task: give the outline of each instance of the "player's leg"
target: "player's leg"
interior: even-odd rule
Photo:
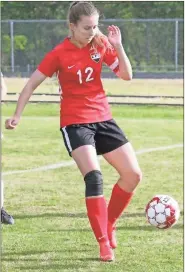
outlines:
[[[85,183],[85,196],[87,212],[88,217],[93,231],[97,241],[100,246],[100,256],[101,260],[106,261],[110,261],[114,259],[114,255],[110,247],[107,232],[107,207],[105,199],[103,195],[103,178],[101,172],[99,163],[96,152],[94,140],[94,132],[88,127],[90,126],[76,126],[66,128],[63,132],[64,140],[67,148],[69,152],[75,161],[79,169],[83,176]]]
[[[100,257],[102,261],[110,261],[114,259],[113,251],[110,249],[108,237],[107,232],[107,208],[106,201],[103,194],[103,180],[99,164],[96,153],[96,149],[90,145],[86,145],[78,148],[72,151],[72,156],[76,163],[84,178],[86,188],[85,193],[87,213],[91,226],[97,241],[100,246]]]
[[[14,220],[12,216],[7,213],[3,207],[4,201],[4,187],[3,180],[1,180],[1,223],[6,224],[12,224],[10,225],[14,224]]]
[[[142,177],[141,171],[139,166],[137,160],[135,153],[130,143],[129,142],[120,147],[106,154],[104,154],[104,158],[117,170],[120,176],[118,181],[113,188],[112,193],[108,207],[108,233],[111,245],[114,249],[116,247],[115,232],[115,225],[117,220],[121,215],[128,205],[132,198],[135,189],[140,181]]]
[[[99,151],[104,157],[118,172],[120,176],[118,181],[113,188],[111,198],[108,207],[108,234],[111,246],[114,248],[116,247],[116,241],[114,236],[114,232],[115,224],[117,220],[125,209],[129,203],[133,195],[133,192],[139,182],[141,178],[141,171],[138,164],[134,151],[131,145],[121,129],[118,126],[114,120],[110,120],[105,122],[100,123],[98,132],[96,136],[96,141],[97,147]]]

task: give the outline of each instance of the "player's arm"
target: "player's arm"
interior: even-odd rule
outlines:
[[[19,97],[14,115],[10,118],[6,120],[5,125],[6,129],[13,129],[18,123],[25,106],[29,100],[33,92],[47,77],[47,76],[42,73],[38,70],[36,70],[31,76],[27,83],[23,89]]]
[[[116,46],[115,49],[116,50],[119,62],[119,71],[117,72],[117,76],[123,79],[124,80],[131,80],[132,78],[132,68],[129,60],[126,54],[122,45],[123,44]]]
[[[16,109],[14,114],[12,118],[6,120],[5,125],[6,129],[14,129],[19,122],[20,118],[25,106],[29,100],[34,90],[48,77],[52,77],[53,74],[58,71],[58,58],[57,51],[53,50],[46,54],[46,55],[39,65],[37,69],[31,76],[29,80],[23,89],[20,95],[18,100]]]
[[[111,43],[115,50],[116,51],[119,63],[119,70],[117,73],[118,77],[122,78],[124,80],[131,80],[132,78],[132,68],[129,60],[125,52],[122,44],[121,37],[120,29],[116,26],[112,26],[114,25],[108,27],[109,34],[108,35],[108,39],[110,43]]]
[[[0,86],[1,94],[1,101],[4,100],[5,97],[7,93],[7,87],[4,80],[2,73],[1,74]]]

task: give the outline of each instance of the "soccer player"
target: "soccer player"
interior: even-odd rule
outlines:
[[[133,195],[134,191],[141,179],[141,171],[137,161],[135,153],[124,133],[115,122],[112,116],[106,95],[102,86],[101,77],[102,64],[105,63],[120,78],[124,80],[132,80],[132,70],[131,65],[123,47],[120,30],[117,26],[112,25],[108,27],[108,36],[103,35],[98,28],[99,17],[99,13],[95,6],[89,2],[82,1],[72,3],[69,9],[68,20],[71,34],[62,42],[51,51],[47,53],[21,92],[14,115],[6,121],[6,129],[12,129],[19,123],[22,112],[25,106],[36,87],[48,77],[50,77],[57,72],[62,91],[60,125],[65,145],[70,155],[75,161],[84,179],[86,188],[85,193],[87,213],[93,231],[100,248],[100,259],[103,261],[110,261],[114,260],[114,255],[113,248],[117,247],[115,233],[116,222],[129,203]],[[102,154],[106,161],[116,169],[119,175],[119,181],[114,185],[109,203],[107,207],[103,192],[103,179],[99,163],[96,155]]]
[[[1,223],[6,224],[14,224],[14,220],[12,216],[7,213],[3,207],[4,198],[4,194],[3,191],[4,187],[3,180],[1,180]],[[5,97],[7,92],[7,88],[2,74],[1,72],[0,88],[1,90],[1,101],[4,100],[4,96]],[[2,131],[1,134],[1,141],[3,137]]]

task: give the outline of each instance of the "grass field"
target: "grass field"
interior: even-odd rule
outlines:
[[[115,94],[124,95],[164,95],[179,96],[183,96],[183,79],[134,79],[131,81],[125,81],[118,79],[103,79],[103,85],[107,94],[117,95]],[[18,78],[5,78],[6,83],[8,88],[8,92],[20,93],[22,89],[26,83],[28,79]],[[57,81],[53,79],[48,78],[36,89],[35,93],[58,93],[58,85]]]
[[[75,165],[49,170],[12,174],[8,171],[32,169],[71,160],[66,151],[59,130],[58,105],[29,104],[26,109],[19,125],[15,131],[3,130],[4,136],[2,150],[2,169],[4,174],[5,188],[5,207],[15,218],[15,226],[3,226],[2,232],[3,236],[2,272],[30,271],[71,272],[144,272],[183,272],[183,147],[138,154],[138,159],[144,176],[133,200],[119,221],[117,234],[118,240],[118,247],[115,251],[116,259],[115,263],[100,263],[98,248],[87,219],[86,214],[84,196],[84,183],[79,171]],[[115,118],[130,140],[136,151],[152,148],[172,146],[183,142],[183,109],[179,107],[149,107],[113,106],[112,110]],[[172,195],[178,202],[181,210],[181,216],[176,226],[168,230],[158,230],[150,226],[146,221],[144,214],[145,206],[152,196],[159,193]],[[104,160],[100,160],[101,167],[104,178],[104,191],[108,202],[112,187],[118,178],[117,174]],[[14,112],[15,105],[5,103],[2,108],[3,121]]]
[[[109,102],[120,103],[132,103],[155,104],[170,104],[183,105],[183,80],[179,79],[134,79],[131,81],[125,81],[118,79],[103,79],[103,85],[107,95],[127,95],[148,96],[145,98],[141,97],[137,98],[133,97],[108,97]],[[60,96],[44,95],[42,94],[58,94],[58,84],[56,80],[47,78],[35,91],[34,94],[30,99],[31,102],[38,101],[45,101],[60,102]],[[26,78],[5,78],[7,85],[8,89],[8,93],[17,93],[13,95],[6,94],[5,100],[12,101],[17,101],[20,92],[26,83],[28,79]],[[175,96],[172,98],[164,98],[158,97],[154,98],[150,96]]]

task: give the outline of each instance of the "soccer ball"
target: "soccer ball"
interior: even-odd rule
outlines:
[[[155,195],[149,202],[146,206],[145,213],[146,213],[146,217],[148,221],[151,225],[156,227],[160,229],[167,229],[171,227],[176,224],[180,215],[180,210],[177,201],[175,200],[171,197],[167,195]]]

